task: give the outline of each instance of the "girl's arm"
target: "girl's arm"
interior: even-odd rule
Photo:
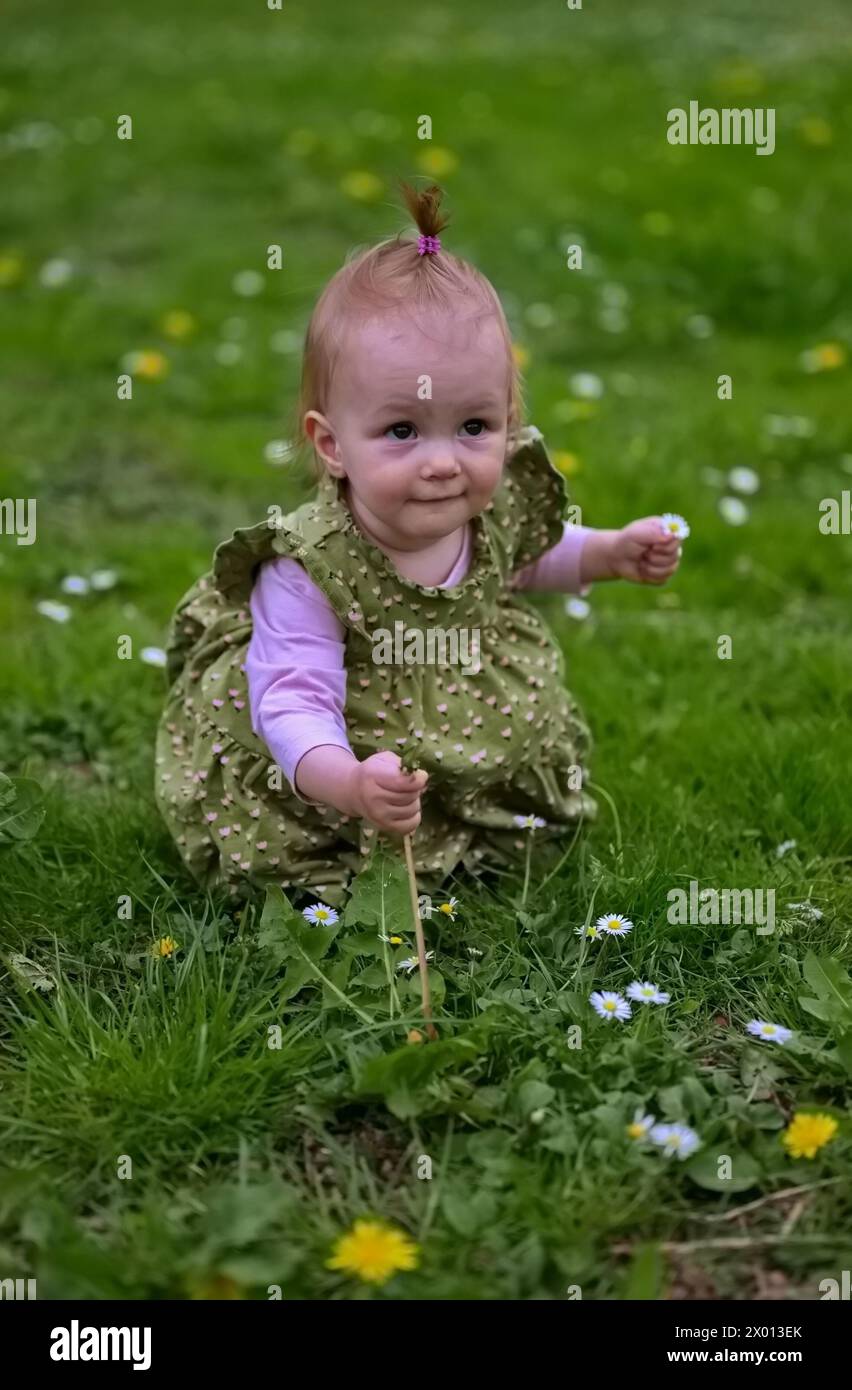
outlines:
[[[266,744],[298,796],[296,772],[301,760],[312,750],[322,745],[340,761],[357,762],[349,744],[344,717],[346,678],[344,663],[345,630],[324,595],[296,561],[283,557],[262,566],[250,597],[253,631],[245,662],[253,729]]]
[[[586,593],[591,582],[620,578],[648,584],[663,584],[674,572],[679,564],[680,546],[675,536],[665,534],[660,517],[648,517],[633,522],[618,530],[600,530],[564,522],[563,539],[538,559],[513,575],[511,587],[531,591],[554,591],[566,593]]]

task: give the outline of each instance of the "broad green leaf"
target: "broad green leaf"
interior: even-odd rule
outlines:
[[[839,1039],[837,1045],[837,1055],[841,1063],[848,1072],[852,1075],[852,1031],[842,1035]]]
[[[375,927],[379,934],[410,936],[414,930],[407,871],[401,854],[393,859],[383,851],[377,850],[353,882],[350,899],[345,909],[344,918],[346,926]]]
[[[820,999],[829,1000],[841,1005],[844,1009],[852,1013],[852,982],[840,963],[827,956],[819,957],[809,950],[803,963],[803,973],[808,983]]]
[[[258,937],[259,945],[270,952],[277,961],[306,958],[310,961],[317,962],[326,954],[340,929],[340,922],[325,926],[309,924],[292,906],[278,885],[268,887],[260,924]]]
[[[358,987],[370,989],[386,989],[388,985],[387,973],[383,965],[375,964],[366,968],[353,978],[352,983],[353,987]]]
[[[432,1005],[436,1007],[441,1005],[445,996],[445,982],[440,972],[431,966],[427,966],[427,971]],[[413,971],[407,978],[404,988],[404,993],[413,998],[421,999],[421,987],[419,969]]]
[[[836,1021],[839,1012],[837,1006],[821,999],[815,999],[799,996],[799,1005],[808,1013],[824,1022]]]
[[[518,1105],[523,1115],[528,1116],[534,1111],[545,1107],[554,1099],[556,1092],[554,1088],[546,1083],[534,1079],[523,1082],[519,1088],[517,1095]]]
[[[402,1086],[415,1089],[426,1086],[432,1078],[456,1065],[470,1062],[478,1055],[479,1045],[471,1039],[460,1037],[418,1045],[408,1044],[391,1052],[371,1058],[360,1068],[356,1078],[356,1091],[359,1096],[385,1096],[391,1091]]]
[[[0,845],[25,841],[32,838],[37,832],[45,815],[43,790],[35,780],[24,778],[4,778],[0,788]]]
[[[758,1185],[761,1178],[761,1168],[750,1155],[740,1150],[726,1148],[721,1139],[714,1147],[705,1149],[698,1153],[684,1165],[686,1174],[699,1186],[707,1190],[723,1193],[742,1192]],[[719,1161],[730,1157],[730,1178],[720,1177],[719,1173],[727,1171],[727,1165]]]

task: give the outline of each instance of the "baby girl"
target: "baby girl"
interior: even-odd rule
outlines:
[[[346,886],[380,836],[411,833],[419,884],[432,893],[454,869],[512,865],[525,846],[517,825],[529,815],[544,821],[538,837],[562,838],[596,810],[585,786],[589,731],[564,682],[563,654],[525,593],[581,593],[595,581],[617,578],[659,585],[678,567],[679,544],[655,516],[609,531],[564,522],[565,489],[536,429],[521,427],[520,385],[505,314],[489,280],[442,245],[441,191],[402,189],[420,238],[395,237],[358,254],[333,276],[315,307],[306,336],[299,418],[321,470],[316,497],[285,517],[277,506],[260,525],[237,532],[217,550],[212,570],[180,601],[169,642],[170,693],[157,736],[157,798],[186,864],[203,884],[279,883],[340,903]],[[460,664],[453,656],[472,645],[478,659]],[[406,640],[378,643],[388,631]]]

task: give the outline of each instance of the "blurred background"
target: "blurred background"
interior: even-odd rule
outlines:
[[[452,219],[444,244],[477,263],[502,295],[525,377],[528,406],[589,525],[614,526],[650,512],[681,512],[692,528],[679,578],[664,592],[600,585],[587,606],[547,604],[597,739],[596,778],[618,799],[626,842],[640,855],[657,851],[673,875],[715,870],[720,883],[782,881],[806,897],[816,881],[839,913],[849,905],[850,536],[819,533],[820,501],[852,489],[852,164],[852,10],[841,0],[713,0],[698,8],[673,0],[586,2],[582,11],[548,0],[400,5],[382,1],[252,4],[6,0],[0,66],[0,498],[37,498],[37,543],[26,547],[0,535],[0,770],[33,776],[48,790],[47,818],[35,841],[3,859],[6,946],[35,958],[61,936],[68,961],[114,960],[115,898],[123,892],[151,905],[165,883],[193,898],[152,802],[152,734],[163,696],[162,652],[169,613],[230,531],[309,494],[310,470],[290,450],[303,333],[316,296],[349,252],[405,227],[395,180],[424,176],[443,185]],[[776,151],[668,144],[667,110],[701,106],[776,109]],[[97,1162],[99,1091],[82,1083],[80,1110],[57,1111],[55,1133],[81,1135],[67,1168],[81,1179],[73,1202],[86,1209],[85,1175]],[[40,1072],[44,1113],[54,1114],[60,1053]],[[58,1273],[54,1288],[89,1287],[86,1276]],[[135,660],[116,660],[118,635],[133,637]],[[117,399],[117,377],[133,374],[133,400]],[[718,635],[732,635],[733,661],[717,660]],[[774,847],[788,840],[801,849],[778,866]],[[267,246],[282,246],[282,269],[267,269]],[[582,246],[582,271],[566,268],[569,246]],[[731,375],[732,400],[717,398],[719,375]],[[432,117],[432,140],[417,139],[420,116]],[[511,1260],[492,1287],[512,1290]],[[158,1287],[139,1265],[134,1289]],[[132,140],[116,138],[124,116],[132,118]],[[42,1134],[45,1164],[59,1153]]]

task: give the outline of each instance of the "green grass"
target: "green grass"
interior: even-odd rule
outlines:
[[[852,487],[850,368],[805,374],[799,355],[822,342],[852,346],[849,136],[852,26],[841,0],[715,2],[698,15],[669,0],[562,11],[554,4],[405,7],[372,1],[236,11],[221,0],[186,8],[11,0],[0,72],[1,250],[21,261],[3,295],[0,496],[38,498],[38,543],[25,548],[0,535],[0,769],[41,780],[48,813],[36,840],[2,854],[0,1274],[38,1275],[40,1297],[267,1297],[352,1298],[368,1291],[324,1267],[333,1240],[367,1212],[403,1226],[422,1244],[421,1264],[373,1296],[414,1299],[601,1297],[757,1297],[768,1285],[805,1299],[851,1262],[848,1012],[802,1008],[807,953],[850,964],[851,538],[819,533],[819,501]],[[503,295],[516,339],[527,349],[528,418],[580,462],[571,486],[588,524],[610,526],[653,511],[682,511],[692,526],[681,573],[666,593],[599,585],[585,624],[545,601],[595,736],[594,780],[603,790],[599,823],[550,881],[536,864],[523,912],[516,880],[453,883],[460,917],[429,937],[445,987],[438,1044],[404,1048],[418,1001],[403,991],[405,1016],[389,1019],[383,993],[352,986],[344,948],[328,967],[370,1021],[313,988],[287,999],[280,966],[258,935],[259,901],[242,916],[186,880],[152,801],[152,735],[163,696],[161,672],[115,656],[118,636],[161,646],[172,606],[230,530],[307,494],[308,470],[270,467],[263,446],[290,433],[299,357],[274,335],[302,333],[315,296],[351,248],[398,229],[394,179],[424,171],[416,120],[425,112],[458,168],[441,176],[454,217],[446,241],[481,265]],[[690,103],[776,107],[776,153],[667,145],[666,110]],[[666,894],[694,878],[703,886],[776,889],[778,931],[668,923]],[[699,1130],[705,1166],[668,1162],[624,1136],[636,1105]],[[624,1025],[597,1021],[587,994],[655,979],[673,1001]],[[818,1107],[838,1116],[839,1136],[812,1161],[787,1158],[778,1136],[793,1111]],[[744,464],[761,475],[744,527],[719,516],[720,474]],[[115,399],[122,357],[143,347],[167,353],[169,375]],[[576,931],[593,905],[634,920],[632,936],[581,952]],[[269,243],[284,245],[284,265],[252,299],[233,292],[236,272],[263,268]],[[79,599],[61,594],[63,575],[115,568],[117,586]],[[743,1026],[757,1016],[796,1030],[787,1049],[750,1041]],[[353,201],[340,183],[354,169],[379,176],[377,200]],[[603,378],[601,400],[577,403],[567,383],[580,370]],[[162,333],[164,313],[187,309],[198,328],[180,344]],[[34,991],[9,964],[19,952],[48,974],[49,992]],[[45,287],[38,268],[58,257],[75,267],[63,287]],[[73,619],[60,626],[35,613],[46,597],[69,603]],[[182,944],[173,961],[151,960],[149,942],[170,933]],[[703,1186],[719,1155],[733,1156],[734,1183]],[[769,417],[804,417],[806,433],[773,434]],[[571,241],[584,245],[584,271],[563,266]],[[809,898],[824,914],[815,922],[785,907]],[[114,138],[119,115],[133,116],[133,142]],[[716,399],[719,374],[733,376],[733,400]],[[243,349],[232,365],[215,358],[222,341]],[[695,314],[713,320],[709,337],[689,333]],[[733,660],[717,659],[719,635],[732,636]]]

